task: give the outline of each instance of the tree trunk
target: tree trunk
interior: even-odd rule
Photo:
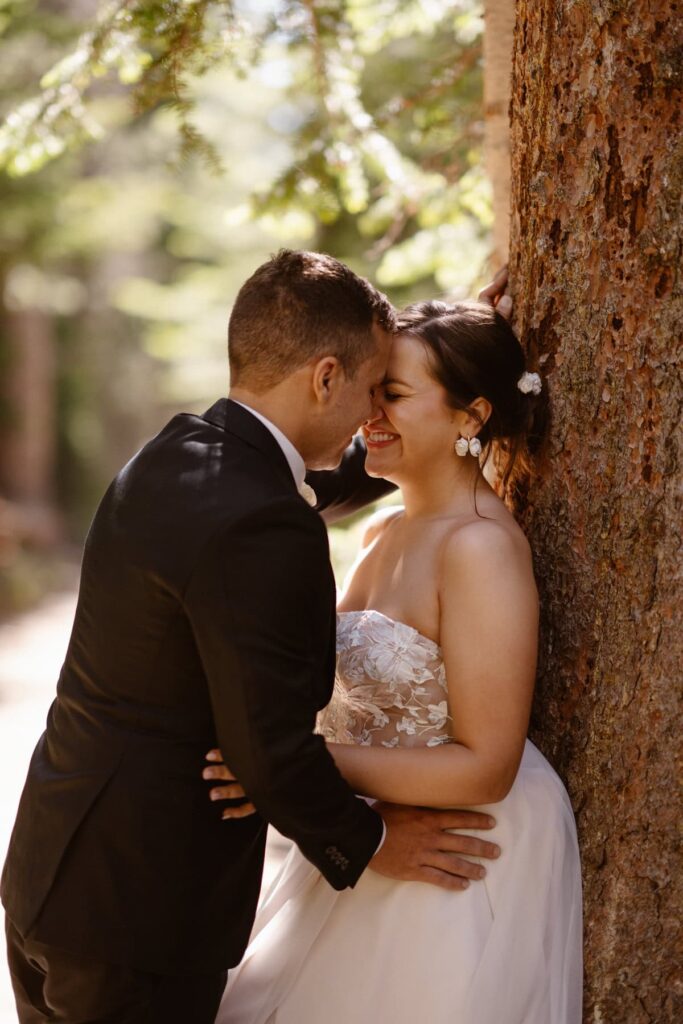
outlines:
[[[0,329],[4,336],[4,368],[0,398],[2,404],[3,420],[0,436],[0,489],[11,504],[12,533],[22,539],[45,546],[53,546],[61,537],[61,524],[55,505],[56,442],[56,366],[53,323],[49,315],[39,308],[17,308],[3,311],[0,320]]]
[[[48,316],[38,309],[22,309],[4,315],[4,324],[10,346],[9,365],[3,388],[3,396],[9,407],[10,426],[4,438],[1,481],[11,498],[32,503],[48,504],[53,500],[54,477],[54,443],[55,435],[54,390],[55,362],[53,348],[52,326]]]
[[[683,661],[682,632],[674,627],[682,522],[676,495],[682,394],[677,372],[681,306],[681,228],[678,212],[682,166],[675,75],[681,63],[675,52],[675,4],[660,0],[519,0],[515,36],[512,111],[512,266],[517,322],[533,369],[540,367],[551,402],[552,422],[536,481],[532,482],[523,514],[535,554],[542,604],[542,649],[533,735],[566,780],[577,812],[585,879],[586,967],[585,1021],[608,1024],[663,1024],[682,1019],[672,951],[676,928],[675,803],[676,704]]]
[[[485,29],[483,42],[484,78],[485,156],[486,170],[492,186],[494,222],[491,261],[493,271],[498,269],[508,260],[510,205],[510,147],[509,110],[511,91],[512,54],[515,17],[515,0],[484,0]]]

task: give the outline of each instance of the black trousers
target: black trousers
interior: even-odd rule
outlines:
[[[20,1024],[137,1024],[214,1024],[228,973],[165,976],[148,973],[123,966],[96,962],[23,938],[10,921],[6,919],[8,960]]]

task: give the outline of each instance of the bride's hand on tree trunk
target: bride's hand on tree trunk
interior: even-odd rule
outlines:
[[[488,303],[494,306],[500,314],[509,320],[512,314],[512,298],[506,293],[508,282],[508,268],[507,264],[498,271],[491,282],[481,290],[478,296],[478,301]]]

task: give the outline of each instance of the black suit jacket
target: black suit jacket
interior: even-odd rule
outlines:
[[[355,884],[376,848],[382,832],[381,819],[350,791],[314,729],[315,715],[330,699],[335,662],[335,591],[324,523],[297,493],[285,456],[268,430],[248,410],[222,399],[203,416],[177,415],[115,478],[98,509],[86,543],[74,628],[46,729],[33,755],[3,875],[2,898],[8,915],[23,935],[86,956],[157,972],[220,970],[239,962],[251,928],[260,885],[267,821],[292,838],[336,889]],[[351,511],[387,488],[363,476],[358,442],[336,473],[311,475],[328,515]],[[200,776],[206,751],[217,744],[260,813],[224,823]]]

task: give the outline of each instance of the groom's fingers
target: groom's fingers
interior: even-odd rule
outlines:
[[[429,858],[428,866],[433,867],[448,874],[467,879],[480,880],[484,878],[486,874],[486,869],[481,865],[458,856],[440,851],[435,851]]]
[[[202,777],[207,780],[221,780],[231,782],[237,781],[235,777],[227,767],[223,764],[205,768],[202,773]]]
[[[243,789],[236,781],[234,784],[219,787],[215,787],[210,790],[209,797],[213,801],[232,799],[245,799],[246,795]]]
[[[451,874],[429,866],[423,866],[417,870],[410,880],[425,882],[447,890],[454,891],[463,890],[468,888],[470,883],[467,879],[457,876]]]
[[[242,818],[256,813],[256,807],[251,803],[248,802],[237,807],[226,808],[222,814],[222,819],[225,820]]]
[[[477,837],[461,834],[443,833],[439,841],[439,848],[447,852],[460,854],[470,857],[481,857],[489,859],[497,859],[501,852],[500,847],[495,844]]]
[[[496,820],[493,816],[476,811],[456,810],[446,810],[444,811],[431,811],[436,823],[440,829],[466,829],[487,830],[496,826]]]

